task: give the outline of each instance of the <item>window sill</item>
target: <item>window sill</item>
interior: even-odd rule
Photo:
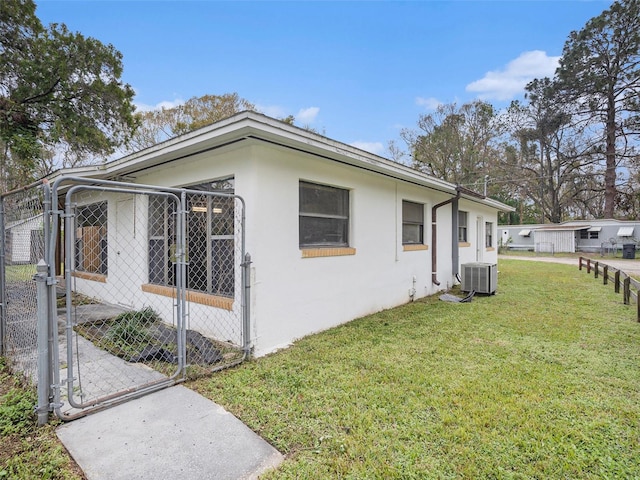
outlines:
[[[106,275],[87,272],[81,271],[71,271],[71,275],[74,277],[97,282],[103,283],[107,283],[107,277]]]
[[[404,245],[403,246],[403,251],[419,251],[428,250],[428,245],[420,244],[406,244]]]
[[[356,249],[349,247],[341,247],[339,248],[302,248],[301,250],[302,258],[309,258],[326,257],[339,256],[356,255]]]
[[[471,243],[469,242],[460,242],[459,241],[458,246],[462,248],[466,247],[470,247],[471,245]]]
[[[233,299],[230,298],[188,290],[186,292],[186,301],[194,303],[224,309],[230,311],[233,309]],[[176,288],[166,286],[150,284],[143,284],[141,287],[142,291],[167,297],[176,298]]]

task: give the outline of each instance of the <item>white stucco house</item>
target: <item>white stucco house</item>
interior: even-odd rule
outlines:
[[[453,286],[461,264],[472,262],[497,263],[498,211],[510,211],[511,207],[359,149],[253,112],[243,112],[204,128],[97,167],[81,167],[56,173],[50,180],[62,175],[109,180],[120,179],[139,184],[190,188],[224,183],[246,203],[246,251],[251,254],[250,330],[253,352],[257,357],[287,346],[294,340],[380,310],[390,308]],[[94,274],[77,275],[88,286],[92,283],[115,288],[118,282],[127,282],[126,291],[143,291],[147,302],[165,294],[161,270],[154,267],[152,256],[163,256],[162,249],[153,247],[153,216],[150,208],[141,202],[134,210],[149,209],[140,225],[129,222],[129,231],[135,232],[140,252],[128,266],[136,274],[120,272],[115,252],[102,253],[108,260],[108,272],[94,270]],[[233,309],[237,293],[202,289],[192,295],[193,309]],[[123,212],[132,207],[108,195],[89,213],[98,219],[102,214]],[[99,244],[100,230],[94,225],[84,229],[86,240]],[[106,246],[117,232],[104,229]],[[78,255],[77,262],[82,263],[90,254]]]

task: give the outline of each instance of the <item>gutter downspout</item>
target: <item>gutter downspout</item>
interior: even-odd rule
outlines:
[[[460,189],[456,189],[456,195],[432,207],[432,250],[431,254],[432,266],[432,283],[439,287],[440,283],[437,279],[437,209],[448,204],[455,202],[456,204],[461,195]],[[454,238],[455,240],[455,232],[453,232]]]

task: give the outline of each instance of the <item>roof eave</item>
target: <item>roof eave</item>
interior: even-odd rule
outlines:
[[[354,166],[439,191],[449,195],[456,195],[456,185],[425,174],[409,167],[391,161],[385,158],[315,133],[254,112],[246,111],[197,130],[168,140],[148,148],[101,165],[71,168],[56,172],[50,178],[66,175],[103,179],[126,177],[128,173],[138,171],[221,146],[248,139],[258,139]],[[462,193],[461,197],[502,211],[515,211],[514,208],[489,198]]]

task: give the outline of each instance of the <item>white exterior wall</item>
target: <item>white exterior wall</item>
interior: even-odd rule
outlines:
[[[43,226],[42,215],[26,220],[11,223],[5,227],[11,237],[9,240],[10,249],[8,252],[8,260],[13,263],[28,263],[32,261],[31,254],[32,230],[43,231]]]
[[[262,143],[245,143],[222,148],[164,165],[137,177],[137,183],[178,187],[229,176],[235,176],[235,192],[246,200],[246,247],[252,257],[251,334],[255,355],[262,355],[286,346],[296,339],[337,325],[358,317],[408,302],[412,298],[420,298],[453,285],[451,222],[451,205],[442,206],[437,213],[438,237],[438,287],[431,282],[432,265],[431,208],[452,196],[311,155]],[[349,242],[356,255],[310,258],[303,258],[299,245],[299,180],[345,188],[350,191],[350,219]],[[424,237],[428,250],[404,251],[402,244],[402,199],[424,204]],[[494,242],[497,246],[497,211],[473,202],[460,200],[460,208],[469,212],[469,239],[472,246],[460,249],[460,263],[475,261],[476,218],[480,216],[494,225]],[[139,255],[138,275],[132,275],[125,280],[128,288],[140,291],[140,285],[147,282],[147,255]],[[146,224],[137,224],[135,245],[143,252],[147,252]],[[149,304],[166,315],[167,301],[157,295],[145,294]],[[497,249],[487,251],[482,244],[483,261],[496,263]],[[109,277],[116,274],[119,265],[109,249]],[[116,232],[109,225],[109,246]],[[109,202],[110,216],[116,207]],[[120,204],[120,212],[124,211],[126,204]],[[214,308],[195,305],[198,309]],[[237,298],[233,309],[240,305]]]
[[[354,318],[410,301],[409,291],[415,287],[415,298],[433,293],[435,289],[431,282],[431,250],[402,251],[402,199],[425,204],[425,241],[430,245],[430,210],[434,200],[441,201],[447,196],[429,196],[427,190],[329,161],[273,148],[260,148],[260,159],[251,170],[256,182],[246,198],[248,206],[248,248],[255,262],[253,324],[257,355],[289,344],[294,339],[346,322]],[[350,191],[350,219],[349,246],[356,249],[356,255],[310,258],[303,258],[299,245],[299,180],[345,188]]]
[[[133,196],[129,194],[101,193],[96,190],[82,190],[74,200],[80,205],[87,205],[107,201],[107,274],[104,282],[88,280],[76,275],[72,279],[77,290],[90,297],[99,298],[105,302],[130,308],[143,308],[136,299],[139,295],[141,285],[148,282],[148,268],[147,215],[142,214],[147,209],[147,199],[141,195]]]
[[[460,264],[478,262],[493,263],[497,263],[497,247],[499,239],[499,232],[497,224],[497,211],[468,200],[460,199],[458,207],[460,211],[464,211],[468,212],[467,236],[468,242],[459,242],[459,256]],[[486,246],[485,229],[485,224],[491,221],[493,232],[493,246]]]
[[[553,231],[535,230],[533,232],[536,251],[547,252],[570,252],[572,253],[576,251],[576,232],[572,230],[564,231]]]

